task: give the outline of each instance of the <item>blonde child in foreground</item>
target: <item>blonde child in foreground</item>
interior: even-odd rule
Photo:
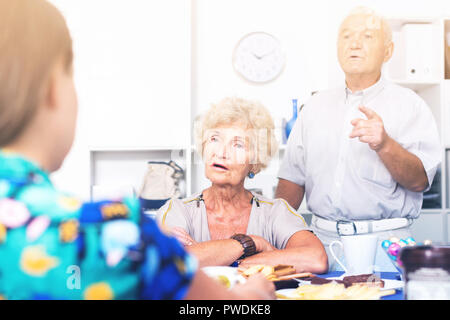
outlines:
[[[227,290],[198,270],[196,260],[190,256],[176,240],[163,234],[152,220],[142,216],[137,199],[127,198],[91,203],[83,203],[56,190],[49,179],[49,174],[60,168],[73,143],[77,113],[77,100],[73,78],[72,61],[72,42],[64,18],[54,6],[43,0],[0,0],[0,258],[0,295],[7,299],[257,299],[274,298],[274,285],[261,277],[249,278],[246,284]]]

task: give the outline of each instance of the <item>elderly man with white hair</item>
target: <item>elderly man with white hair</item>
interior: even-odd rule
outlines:
[[[313,214],[311,226],[328,251],[328,245],[342,235],[375,233],[380,241],[393,237],[404,238],[411,236],[410,225],[420,214],[424,191],[429,189],[441,160],[440,141],[435,121],[427,103],[413,91],[390,82],[381,75],[382,65],[390,59],[394,50],[389,23],[369,9],[359,7],[354,10],[343,20],[338,33],[337,52],[340,65],[345,74],[345,84],[337,88],[317,93],[305,104],[288,140],[286,152],[278,176],[279,180],[276,196],[287,200],[293,208],[298,208],[306,195],[307,207]],[[387,256],[378,245],[375,265],[384,271],[396,270]],[[330,270],[340,270],[333,258],[329,255]]]

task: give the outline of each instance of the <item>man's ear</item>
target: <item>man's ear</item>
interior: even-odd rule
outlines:
[[[385,52],[384,63],[386,63],[392,56],[394,48],[394,44],[391,40],[389,44],[385,46]]]

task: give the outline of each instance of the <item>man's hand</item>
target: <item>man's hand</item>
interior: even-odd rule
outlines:
[[[385,131],[381,117],[372,110],[361,105],[358,109],[367,116],[367,120],[359,118],[352,120],[351,123],[354,127],[350,135],[350,138],[358,137],[361,142],[368,143],[371,149],[376,151],[381,160],[395,181],[407,189],[414,192],[423,192],[428,186],[428,178],[422,162],[417,156],[405,149],[393,139],[389,137]]]
[[[351,123],[354,127],[349,137],[354,138],[358,137],[361,142],[368,143],[369,147],[373,150],[377,152],[383,148],[387,143],[390,139],[385,130],[383,122],[380,116],[371,109],[360,105],[359,110],[365,114],[367,118],[365,121],[365,119],[357,118],[352,120]]]

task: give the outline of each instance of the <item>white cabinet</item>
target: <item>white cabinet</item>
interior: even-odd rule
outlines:
[[[446,231],[443,227],[442,221],[443,217],[440,212],[433,213],[424,211],[426,212],[422,212],[418,219],[412,224],[411,229],[413,236],[417,241],[422,242],[425,240],[430,240],[434,243],[442,242]]]
[[[440,21],[422,19],[406,20],[398,20],[392,19],[390,22],[393,30],[394,52],[389,64],[388,72],[388,76],[393,79],[397,79],[400,81],[407,81],[428,82],[439,81],[442,77],[442,66],[440,58],[441,52],[435,49],[441,47],[442,39],[440,35],[441,31],[441,26]]]
[[[177,148],[146,147],[148,148],[130,148],[126,149],[120,148],[90,149],[90,196],[92,200],[99,200],[117,195],[131,194],[138,195],[143,182],[144,177],[147,171],[147,161],[168,161],[169,158],[174,161],[186,172],[189,165],[187,159],[189,158],[185,149]],[[185,195],[187,191],[186,186],[186,178],[180,186],[180,191]]]
[[[449,235],[447,223],[447,216],[450,212],[449,200],[449,160],[450,152],[445,151],[450,147],[450,83],[445,76],[445,67],[448,62],[445,58],[446,43],[444,35],[450,31],[450,20],[439,18],[434,19],[406,18],[390,18],[389,22],[393,31],[394,51],[393,58],[384,66],[384,73],[389,80],[413,90],[424,99],[430,108],[435,118],[441,138],[442,150],[442,162],[434,180],[431,190],[424,194],[424,201],[420,217],[414,223],[412,227],[413,236],[419,241],[429,239],[435,242],[445,243],[449,241]]]

